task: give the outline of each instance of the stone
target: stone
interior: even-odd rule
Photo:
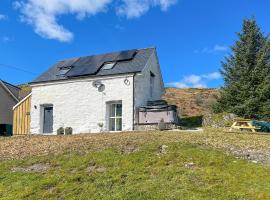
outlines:
[[[161,145],[158,149],[158,154],[167,154],[168,150],[167,151],[168,147],[167,145]]]
[[[185,166],[186,168],[191,169],[196,169],[197,165],[196,167],[195,163],[191,162],[190,163],[186,163]]]
[[[108,169],[103,166],[98,166],[94,164],[90,164],[86,169],[87,174],[88,173],[92,173],[96,172],[99,173],[103,173],[107,171],[107,170]]]

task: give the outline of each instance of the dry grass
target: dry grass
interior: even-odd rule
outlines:
[[[133,132],[106,134],[85,134],[66,136],[18,136],[10,138],[0,138],[0,156],[1,160],[17,159],[50,154],[61,154],[71,152],[87,152],[95,150],[101,150],[112,147],[126,148],[126,146],[136,146],[147,143],[148,144],[159,142],[159,143],[178,142],[201,145],[224,150],[234,154],[237,156],[260,162],[270,166],[270,135],[264,135],[241,133],[228,133],[221,129],[207,129],[203,132],[177,132],[173,131],[161,132],[157,131],[147,132]]]
[[[170,103],[178,106],[178,111],[181,116],[199,116],[203,115],[208,114],[211,112],[213,103],[215,103],[217,98],[219,94],[219,89],[213,89],[209,88],[205,89],[192,88],[184,89],[171,88],[167,88],[166,91],[165,96],[164,94],[163,99]]]

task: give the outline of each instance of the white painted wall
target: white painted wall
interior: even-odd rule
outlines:
[[[92,82],[97,79],[90,78],[88,79],[78,79],[76,80],[42,84],[34,84],[32,89],[31,128],[31,134],[42,134],[42,126],[43,120],[41,114],[41,105],[46,104],[53,104],[53,114],[54,120],[53,133],[56,134],[58,128],[63,127],[72,127],[74,133],[83,133],[100,132],[99,122],[104,123],[104,130],[108,130],[108,126],[106,118],[106,102],[115,101],[122,101],[123,130],[127,131],[132,130],[133,126],[133,75],[127,75],[99,79],[106,87],[103,93],[98,92],[98,90],[92,86]],[[129,80],[130,84],[126,85],[124,82],[125,78]]]
[[[165,91],[161,72],[157,56],[155,51],[151,56],[145,68],[142,73],[136,75],[134,79],[135,85],[135,109],[139,107],[147,104],[147,101],[154,100],[160,100]],[[150,72],[152,72],[155,76],[153,91],[153,95],[151,98],[150,91]]]

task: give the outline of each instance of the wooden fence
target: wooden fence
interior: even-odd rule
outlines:
[[[16,105],[13,109],[13,135],[25,135],[30,134],[30,125],[31,115],[30,117],[31,109],[31,94],[30,94],[26,97]]]

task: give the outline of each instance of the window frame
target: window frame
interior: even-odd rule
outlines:
[[[68,66],[70,67],[60,67],[58,68],[59,70],[56,76],[61,76],[59,77],[64,76],[72,69],[72,66]],[[65,73],[61,73],[62,70],[66,70]]]
[[[109,131],[122,131],[123,121],[122,123],[123,117],[122,109],[123,107],[122,103],[118,102],[114,103],[109,103]],[[117,119],[120,119],[121,121],[121,125],[120,130],[117,130]],[[117,115],[117,105],[121,105],[121,115]],[[111,121],[112,119],[114,124],[114,129],[111,123]],[[111,115],[113,111],[114,115]],[[114,111],[111,110],[114,109]]]
[[[116,64],[116,62],[105,62],[102,67],[101,69],[104,70],[109,70],[113,69]],[[110,67],[108,68],[105,67],[107,66],[110,65]]]
[[[154,73],[150,71],[150,96],[152,99],[154,91],[155,78],[155,74]]]

